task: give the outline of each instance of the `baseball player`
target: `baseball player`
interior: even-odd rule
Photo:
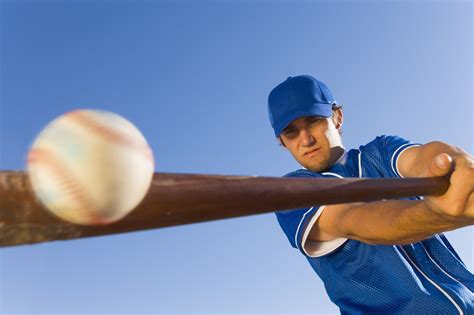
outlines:
[[[268,98],[269,117],[277,140],[304,167],[285,176],[290,177],[334,177],[338,178],[359,177],[381,178],[435,176],[451,175],[449,190],[443,196],[333,205],[314,205],[313,207],[276,213],[277,218],[291,245],[303,254],[324,283],[329,298],[339,307],[342,314],[474,314],[474,276],[467,268],[442,232],[474,224],[474,160],[472,156],[460,149],[438,141],[420,145],[396,136],[380,136],[357,149],[345,150],[341,137],[341,127],[343,123],[343,112],[326,85],[311,76],[303,75],[289,78],[274,88]]]

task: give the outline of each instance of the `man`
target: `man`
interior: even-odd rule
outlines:
[[[289,78],[271,91],[268,100],[270,121],[278,140],[304,168],[287,174],[288,177],[373,177],[411,177],[451,175],[449,190],[442,196],[373,202],[332,205],[316,205],[310,208],[275,213],[292,246],[300,250],[323,281],[329,297],[346,314],[474,314],[474,275],[468,270],[442,232],[474,224],[474,160],[472,156],[460,149],[441,142],[433,142],[422,145],[415,144],[396,136],[381,136],[357,149],[345,151],[341,137],[341,129],[343,122],[343,113],[327,86],[311,76],[298,76]]]

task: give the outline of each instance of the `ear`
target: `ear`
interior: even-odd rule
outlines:
[[[337,129],[339,130],[342,127],[343,123],[343,115],[342,108],[337,108],[334,112],[333,117],[333,121],[336,128]]]
[[[278,137],[277,138],[277,142],[278,142],[280,146],[282,146],[286,148],[286,147],[282,139],[281,140],[281,136],[280,136]]]

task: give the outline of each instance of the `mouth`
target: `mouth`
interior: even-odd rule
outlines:
[[[315,148],[317,149],[314,149],[303,154],[305,155],[302,155],[306,157],[313,156],[319,149],[320,148]]]

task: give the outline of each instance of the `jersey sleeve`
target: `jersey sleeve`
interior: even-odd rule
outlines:
[[[376,138],[373,142],[368,144],[369,150],[372,145],[374,151],[376,150],[379,156],[379,162],[384,173],[388,173],[389,177],[397,177],[401,178],[404,177],[400,174],[398,166],[398,161],[403,152],[409,148],[415,146],[420,146],[421,144],[412,142],[406,139],[396,136],[390,136],[384,135]]]
[[[325,209],[325,205],[314,205],[313,207],[284,211],[276,212],[277,219],[282,229],[285,233],[291,245],[295,248],[301,251],[301,253],[310,258],[320,257],[328,254],[332,252],[348,240],[345,238],[340,238],[326,242],[317,242],[308,239],[309,232]],[[324,175],[304,169],[302,169],[285,175],[285,177],[302,177],[306,178],[331,177],[337,177],[337,175]]]

